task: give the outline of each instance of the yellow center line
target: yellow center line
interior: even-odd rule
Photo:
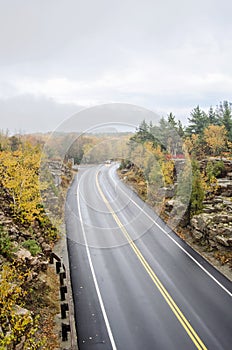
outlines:
[[[96,175],[96,184],[99,192],[103,200],[114,219],[117,224],[126,238],[137,257],[156,286],[173,312],[189,336],[195,345],[197,349],[202,350],[208,350],[204,344],[189,322],[186,318],[173,299],[161,282],[151,267],[148,263],[139,249],[134,242],[117,215],[106,198],[100,186],[98,178],[99,170]]]

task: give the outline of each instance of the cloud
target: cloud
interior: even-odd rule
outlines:
[[[181,113],[181,118],[199,103],[204,107],[217,104],[221,99],[230,99],[232,74],[232,40],[230,34],[232,30],[231,12],[232,4],[229,0],[218,1],[214,0],[176,1],[167,0],[159,1],[146,0],[139,2],[128,0],[114,2],[107,0],[92,1],[88,0],[68,0],[64,2],[55,0],[34,2],[25,0],[13,0],[6,2],[0,0],[0,21],[1,25],[0,38],[0,98],[15,102],[15,98],[22,95],[33,96],[32,99],[51,100],[59,104],[72,104],[90,106],[101,103],[118,102],[137,104],[157,111]]]
[[[70,118],[70,116],[82,109],[84,107],[70,104],[63,105],[56,102],[54,100],[41,97],[36,98],[32,95],[23,95],[8,99],[0,99],[0,129],[4,130],[9,129],[11,133],[37,132],[39,131],[43,132],[55,130],[59,124],[63,123],[65,119]]]

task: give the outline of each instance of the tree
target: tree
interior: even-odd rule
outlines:
[[[222,126],[214,125],[210,125],[209,127],[204,130],[204,139],[207,145],[210,149],[213,155],[219,155],[226,147],[227,142],[228,140],[227,135],[227,131],[224,125]]]
[[[10,147],[12,151],[17,151],[22,143],[19,136],[13,136],[9,138],[10,142]]]
[[[211,125],[219,125],[220,121],[219,123],[219,119],[218,119],[216,114],[215,111],[214,111],[212,106],[211,105],[208,113],[209,123]]]
[[[178,133],[181,138],[183,138],[185,133],[184,130],[183,126],[180,120],[178,120]]]
[[[218,109],[218,114],[221,126],[222,125],[224,125],[224,126],[227,131],[229,141],[232,141],[232,110],[231,108],[232,104],[227,101],[223,101],[223,103],[220,103],[220,105]]]
[[[200,109],[199,105],[191,112],[191,116],[192,117],[188,118],[190,124],[189,125],[186,130],[186,133],[189,135],[195,134],[200,135],[202,135],[204,131],[204,130],[209,124],[209,119],[207,115],[204,111]]]
[[[175,119],[175,117],[172,112],[168,115],[168,122],[169,126],[173,128],[177,128],[177,123]]]
[[[136,133],[131,139],[133,141],[135,141],[143,144],[148,141],[150,141],[152,142],[154,146],[157,146],[159,144],[159,140],[157,139],[156,135],[153,134],[152,131],[154,128],[151,122],[149,126],[144,119],[139,126]]]
[[[203,202],[205,194],[204,189],[202,177],[200,172],[198,163],[194,160],[192,163],[192,189],[190,201],[190,215],[192,216],[201,212],[203,207]]]
[[[16,151],[5,151],[0,153],[0,182],[9,192],[12,197],[13,203],[12,207],[15,215],[19,216],[23,220],[31,222],[34,221],[35,215],[40,214],[40,210],[38,207],[40,203],[40,190],[38,176],[40,164],[41,154],[39,147],[33,147],[28,144]]]

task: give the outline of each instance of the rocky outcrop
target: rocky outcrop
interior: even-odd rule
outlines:
[[[203,208],[202,213],[194,216],[190,222],[190,231],[195,241],[201,244],[207,245],[209,249],[215,249],[221,251],[231,251],[232,243],[232,181],[231,177],[232,167],[232,161],[230,160],[223,159],[224,166],[219,178],[217,180],[217,185],[216,190],[207,197],[203,203]],[[205,168],[208,160],[203,160],[201,163],[201,169]],[[219,160],[222,161],[221,159],[213,159],[214,162]]]
[[[223,159],[223,165],[220,176],[217,180],[217,184],[212,193],[206,193],[206,198],[203,203],[203,208],[202,213],[193,216],[191,220],[188,216],[188,212],[183,204],[175,198],[173,191],[173,185],[168,192],[165,188],[160,189],[164,191],[166,199],[163,211],[164,219],[175,228],[177,227],[182,228],[187,227],[196,243],[207,246],[209,250],[230,251],[232,246],[232,166],[232,160]],[[214,162],[222,162],[220,158],[204,159],[200,163],[201,170],[204,171],[209,161]],[[179,162],[175,166],[179,166]],[[184,165],[181,162],[180,166]]]
[[[227,247],[232,247],[232,215],[226,214],[226,212],[222,213],[223,212],[216,214],[212,213],[204,213],[196,215],[192,218],[190,223],[191,225],[191,232],[194,239],[199,242],[203,244],[208,244],[210,248],[215,248],[221,250]]]

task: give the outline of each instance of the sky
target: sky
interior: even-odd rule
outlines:
[[[150,110],[161,116],[173,112],[177,118],[186,123],[192,109],[198,105],[206,110],[211,106],[216,106],[222,99],[231,101],[232,81],[232,23],[231,19],[232,5],[231,0],[161,0],[6,0],[0,0],[0,129],[8,129],[12,132],[52,131],[80,110],[104,104],[114,104],[115,108],[121,104],[136,106]],[[93,122],[87,123],[88,118],[79,117],[80,130],[92,126]],[[116,122],[114,113],[104,118],[103,122]],[[124,113],[123,117],[125,123],[132,121]],[[97,125],[100,120],[93,120]],[[139,123],[135,117],[134,124]]]

